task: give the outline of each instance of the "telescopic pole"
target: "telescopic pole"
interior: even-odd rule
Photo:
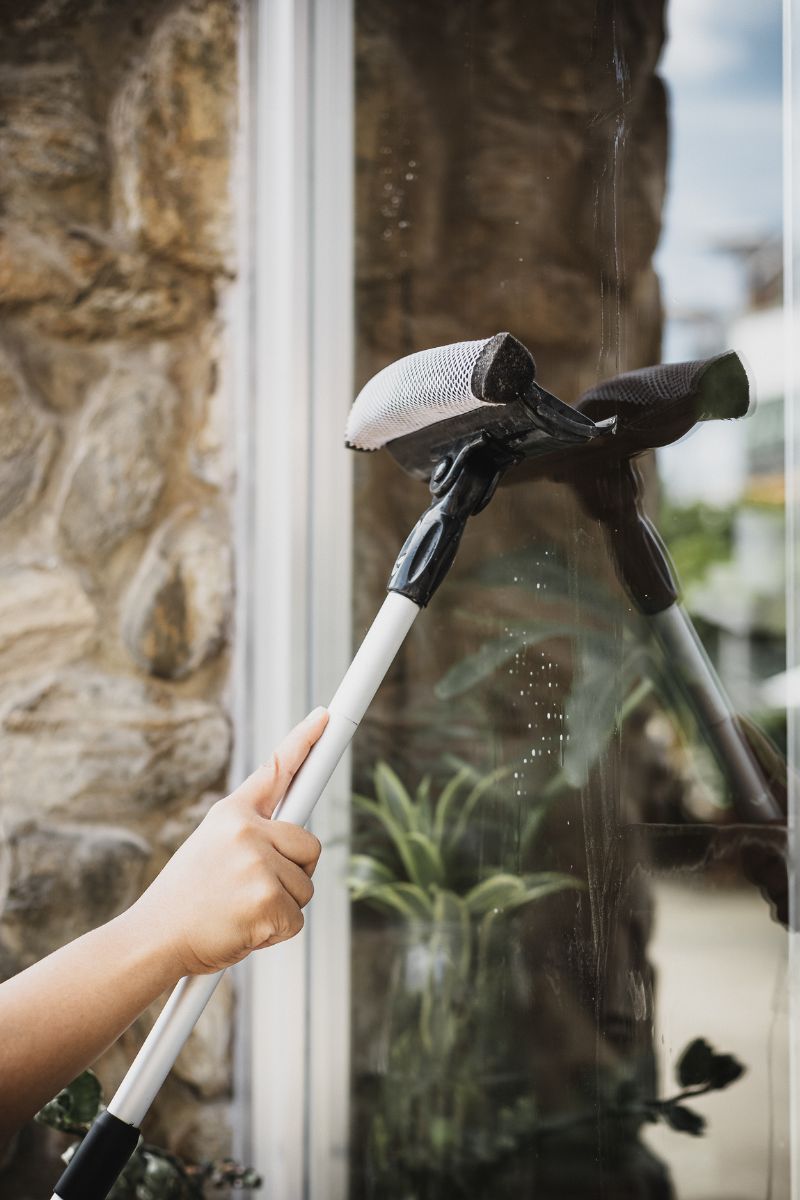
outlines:
[[[56,1186],[52,1200],[104,1200],[135,1149],[140,1135],[139,1127],[182,1048],[225,972],[185,978],[177,985],[107,1109],[94,1123]],[[420,604],[392,590],[386,598],[328,708],[329,722],[296,775],[272,818],[305,825],[339,761],[349,745],[365,713],[420,610]]]
[[[469,517],[486,505],[504,469],[515,459],[506,450],[493,455],[480,442],[466,447],[455,461],[445,458],[431,480],[432,501],[410,533],[395,562],[388,584],[389,592],[329,706],[329,721],[273,814],[273,818],[305,825],[419,612],[426,605],[451,566]],[[224,972],[185,979],[178,984],[106,1111],[95,1121],[55,1188],[52,1200],[104,1200],[138,1144],[140,1124]]]

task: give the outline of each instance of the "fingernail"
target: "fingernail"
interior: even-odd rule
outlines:
[[[328,710],[323,706],[318,706],[310,713],[306,719],[309,724],[316,721]]]

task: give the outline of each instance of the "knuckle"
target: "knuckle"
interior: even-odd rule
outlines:
[[[237,846],[247,846],[253,841],[253,823],[247,819],[240,813],[238,812],[233,815],[229,825],[229,837]]]
[[[275,908],[280,906],[283,895],[283,889],[279,881],[272,874],[267,874],[266,878],[262,878],[258,902],[260,908],[264,909],[268,913],[272,913]]]
[[[303,913],[293,901],[288,900],[271,921],[265,924],[262,930],[263,935],[262,944],[273,945],[290,939],[300,933],[304,926],[305,921]]]
[[[267,822],[266,829],[267,835],[272,843],[276,848],[286,840],[288,827],[287,823],[279,819],[273,819]]]
[[[225,797],[214,804],[209,810],[203,822],[207,828],[213,830],[215,834],[225,836],[236,823],[237,809],[232,797]]]
[[[286,896],[286,901],[281,910],[279,923],[280,929],[284,936],[289,937],[294,936],[303,926],[304,922],[304,918],[300,908],[291,897]]]
[[[259,790],[268,790],[273,787],[279,776],[281,764],[277,751],[273,751],[267,759],[260,764],[255,773]]]
[[[233,805],[235,793],[231,793],[230,795],[224,796],[215,801],[208,809],[205,819],[211,821],[215,821],[223,818]]]
[[[280,840],[280,832],[279,828],[280,822],[275,820],[268,820],[262,824],[262,831],[263,837],[267,844],[266,851],[270,855],[278,852],[278,844]]]

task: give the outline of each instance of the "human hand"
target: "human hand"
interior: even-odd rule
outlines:
[[[328,713],[318,708],[289,733],[270,758],[230,795],[218,801],[145,892],[124,916],[133,936],[155,938],[179,976],[215,972],[242,960],[253,950],[279,943],[297,934],[304,925],[302,910],[314,894],[311,879],[322,847],[315,836],[297,825],[269,818],[285,794],[292,779],[327,724]]]

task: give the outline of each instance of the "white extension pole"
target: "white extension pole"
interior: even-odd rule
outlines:
[[[293,780],[273,818],[305,825],[331,776],[353,737],[367,709],[420,610],[417,604],[397,593],[389,593],[328,707],[330,721]],[[108,1107],[110,1114],[129,1125],[138,1127],[161,1087],[179,1053],[224,973],[186,978],[177,985]]]
[[[668,661],[686,690],[701,721],[706,735],[735,788],[744,817],[755,822],[782,820],[782,816],[756,759],[737,721],[729,700],[688,615],[680,604],[676,603],[649,618],[653,631],[666,653]]]

